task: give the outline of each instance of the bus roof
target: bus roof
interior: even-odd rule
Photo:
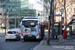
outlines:
[[[23,19],[39,19],[36,17],[26,17]]]

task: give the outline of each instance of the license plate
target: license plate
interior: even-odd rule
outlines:
[[[12,38],[14,37],[10,37],[8,38]]]
[[[31,25],[34,25],[34,23],[31,23]]]

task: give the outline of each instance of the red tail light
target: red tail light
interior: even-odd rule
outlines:
[[[7,33],[6,36],[8,36]]]
[[[38,31],[38,33],[39,33],[39,32]]]
[[[14,35],[17,36],[17,34]]]

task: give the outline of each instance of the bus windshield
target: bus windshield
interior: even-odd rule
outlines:
[[[22,21],[22,25],[24,25],[26,27],[31,27],[29,26],[34,27],[37,25],[38,21],[32,20],[25,20],[27,21]]]

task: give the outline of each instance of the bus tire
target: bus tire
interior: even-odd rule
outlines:
[[[24,40],[25,42],[25,38],[24,36]]]
[[[25,37],[23,40],[25,41]]]

